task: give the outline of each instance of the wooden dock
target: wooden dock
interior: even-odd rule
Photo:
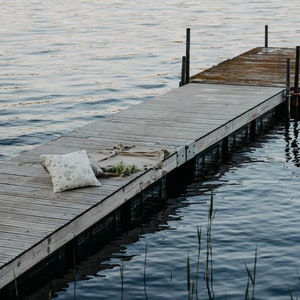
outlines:
[[[241,85],[264,86],[271,86],[284,87],[286,83],[286,63],[288,58],[290,59],[291,71],[291,75],[293,78],[296,55],[295,49],[290,48],[262,47],[258,47],[231,59],[225,61],[201,73],[195,75],[191,77],[190,81],[199,83],[203,82],[208,83],[217,83]]]
[[[269,48],[257,48],[191,78],[192,82],[162,95],[74,131],[0,164],[0,290],[40,262],[78,236],[139,193],[197,155],[242,127],[255,120],[285,101],[285,63],[287,55],[294,59],[293,49]],[[57,193],[53,193],[50,175],[40,166],[39,159],[40,154],[61,154],[86,149],[91,159],[97,161],[98,153],[119,144],[137,146],[151,151],[162,149],[168,152],[159,168],[151,168],[120,179],[110,178],[100,179],[101,186],[83,188]],[[274,68],[278,68],[275,75]]]

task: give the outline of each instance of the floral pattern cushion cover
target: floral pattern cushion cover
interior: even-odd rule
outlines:
[[[81,187],[94,186],[99,186],[101,185],[95,176],[90,163],[86,150],[79,151],[61,155],[41,155],[40,157],[42,166],[48,171],[52,179],[53,189],[54,193]]]

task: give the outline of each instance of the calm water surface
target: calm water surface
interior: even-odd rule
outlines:
[[[264,27],[267,23],[270,28],[270,45],[296,47],[300,34],[300,29],[297,21],[300,9],[297,0],[246,1],[234,0],[187,1],[165,0],[155,2],[147,0],[140,1],[66,0],[39,1],[33,0],[17,1],[0,0],[1,9],[0,16],[0,129],[0,159],[5,159],[111,113],[121,110],[174,88],[178,86],[180,78],[181,58],[185,53],[185,28],[190,27],[192,31],[191,60],[191,75],[224,60],[255,47],[264,45]]]
[[[270,46],[294,47],[299,44],[299,4],[297,0],[245,1],[232,0],[188,1],[116,1],[89,0],[17,1],[0,0],[1,7],[0,16],[0,159],[5,160],[33,147],[109,114],[119,111],[177,87],[180,79],[181,57],[185,52],[185,27],[192,28],[191,75],[225,59],[264,44],[264,25],[269,24]],[[120,265],[123,260],[124,276],[124,299],[187,299],[186,282],[186,259],[189,254],[194,273],[197,253],[197,225],[205,228],[211,187],[214,193],[216,214],[213,226],[214,276],[214,288],[217,299],[242,299],[247,281],[244,262],[252,266],[256,244],[258,249],[257,299],[288,299],[288,288],[294,289],[300,285],[296,275],[299,270],[299,211],[298,124],[294,122],[288,131],[284,125],[276,127],[260,144],[236,156],[226,170],[220,170],[220,174],[203,182],[195,181],[181,197],[168,201],[179,205],[173,212],[166,211],[163,218],[156,221],[155,230],[140,229],[135,241],[126,242],[124,237],[110,246],[108,258],[89,261],[92,268],[85,265],[78,266],[76,280],[65,279],[65,288],[56,292],[57,299],[121,299]],[[146,245],[147,249],[146,289],[143,277]],[[202,279],[200,293],[202,299],[208,297]]]

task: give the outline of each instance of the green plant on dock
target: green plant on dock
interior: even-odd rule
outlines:
[[[125,164],[123,161],[119,163],[118,164],[103,168],[103,170],[107,176],[115,176],[119,177],[119,176],[123,177],[124,176],[128,176],[132,174],[140,171],[140,170],[137,166],[133,164],[129,165]]]

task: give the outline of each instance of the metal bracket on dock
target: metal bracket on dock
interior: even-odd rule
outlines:
[[[186,161],[186,151],[185,146],[178,148],[177,151],[177,167],[178,167],[185,163]]]
[[[195,156],[195,142],[193,141],[186,145],[177,149],[177,167],[181,166],[182,165],[187,161],[191,159]]]
[[[195,154],[195,143],[194,141],[189,144],[185,146],[186,150],[186,161],[190,160],[190,159],[194,158]]]

